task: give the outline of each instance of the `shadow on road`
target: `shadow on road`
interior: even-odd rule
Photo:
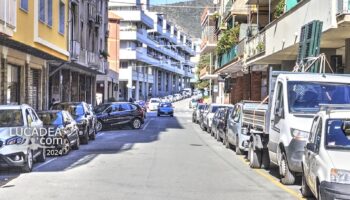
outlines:
[[[156,113],[149,113],[144,125],[138,130],[133,130],[127,127],[121,128],[114,130],[103,131],[98,133],[95,141],[89,141],[89,145],[81,145],[79,150],[71,151],[67,156],[51,157],[44,163],[36,163],[32,173],[39,172],[55,172],[69,170],[89,163],[101,154],[116,154],[131,150],[136,143],[150,143],[159,140],[159,135],[166,133],[167,129],[183,129],[176,116],[174,117],[156,117]],[[0,186],[5,184],[9,181],[16,178],[22,173],[17,169],[5,169],[0,172]],[[143,128],[144,126],[147,126],[144,131]]]

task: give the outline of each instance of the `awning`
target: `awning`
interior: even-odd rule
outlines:
[[[231,73],[235,73],[241,71],[242,71],[243,67],[243,64],[242,59],[238,58],[237,60],[215,71],[215,74]]]

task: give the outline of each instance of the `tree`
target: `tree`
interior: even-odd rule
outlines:
[[[209,71],[210,63],[210,55],[208,54],[204,54],[200,56],[200,58],[199,62],[197,66],[198,66],[196,73],[199,78],[200,75],[200,71],[203,69],[207,69],[207,71]],[[208,80],[204,80],[198,79],[197,83],[196,84],[196,88],[201,89],[207,88],[209,86],[209,82]]]

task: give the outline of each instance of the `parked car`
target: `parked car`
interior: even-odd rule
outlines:
[[[49,131],[51,131],[56,134],[49,134],[48,137],[51,137],[52,141],[62,141],[61,143],[55,144],[55,147],[60,150],[62,155],[68,154],[71,149],[79,149],[80,144],[79,135],[79,129],[75,121],[71,115],[66,111],[53,110],[51,111],[44,111],[38,112],[38,116],[43,122],[44,127]]]
[[[138,100],[140,101],[135,101],[135,104],[139,105],[143,110],[145,112],[145,116],[144,116],[146,119],[147,107],[146,102],[142,100]]]
[[[52,106],[51,110],[64,110],[69,112],[73,117],[75,121],[76,121],[79,128],[79,135],[81,144],[88,144],[89,139],[93,141],[96,137],[96,126],[94,123],[94,113],[92,113],[89,109],[89,105],[84,102],[63,102],[61,103],[57,103]]]
[[[199,102],[193,111],[192,118],[192,122],[197,123],[198,123],[198,122],[200,115],[200,114],[203,110],[204,109],[206,104],[200,103]]]
[[[0,106],[0,168],[15,167],[20,167],[23,172],[28,172],[32,171],[34,161],[40,162],[44,162],[46,159],[46,153],[45,146],[39,143],[35,143],[41,140],[40,135],[36,134],[24,134],[17,130],[22,130],[22,131],[30,129],[32,131],[35,129],[39,129],[43,128],[43,124],[34,109],[27,105],[23,104],[24,105],[6,105]],[[14,128],[17,131],[13,131]]]
[[[196,99],[191,99],[189,103],[189,108],[195,108],[197,106],[198,102]]]
[[[212,126],[210,134],[216,138],[219,138],[217,137],[218,133],[218,127],[221,116],[224,112],[224,110],[225,109],[221,108],[217,110],[214,115],[212,122]]]
[[[349,119],[350,107],[345,105],[342,109],[337,105],[325,105],[325,107],[321,106],[321,110],[313,119],[310,134],[308,138],[303,157],[302,162],[303,175],[302,178],[302,195],[305,197],[309,197],[314,196],[318,199],[350,199],[350,161],[348,160],[350,156],[350,121]]]
[[[94,111],[95,111],[98,120],[97,125],[97,130],[99,131],[104,129],[109,128],[120,126],[130,126],[134,129],[140,129],[144,121],[144,116],[145,114],[143,110],[139,105],[127,102],[118,102],[114,103],[108,103],[102,104],[96,107]]]
[[[157,114],[157,116],[165,115],[169,115],[169,116],[173,117],[174,113],[174,111],[172,103],[160,103],[158,107]]]
[[[205,130],[210,133],[211,132],[210,128],[211,130],[212,120],[214,115],[216,111],[220,108],[226,107],[228,105],[220,104],[210,104],[208,109],[206,115],[204,115],[204,117],[202,121],[204,129]]]
[[[149,101],[148,105],[148,109],[151,111],[157,110],[158,108],[158,106],[161,101],[159,98],[151,98]]]
[[[249,145],[248,147],[250,136],[248,133],[248,128],[243,126],[243,117],[247,114],[242,111],[245,110],[248,114],[254,112],[258,111],[258,108],[266,110],[268,105],[262,104],[259,102],[254,102],[248,101],[246,102],[242,101],[244,102],[237,103],[234,108],[234,109],[232,113],[228,115],[227,122],[227,133],[226,131],[227,139],[228,143],[233,147],[237,155],[239,155],[243,154],[249,150]]]
[[[209,112],[209,108],[210,106],[209,104],[205,104],[205,106],[201,112],[200,111],[199,118],[198,122],[200,126],[200,128],[204,131],[208,130],[207,129],[204,125],[204,122],[203,121],[205,120],[206,116]]]
[[[228,141],[227,134],[226,136],[227,130],[227,120],[229,115],[232,111],[233,110],[233,106],[230,105],[222,109],[222,111],[220,115],[218,120],[217,131],[216,139],[219,141],[222,141],[224,145],[228,148],[231,148],[231,146],[229,142]]]

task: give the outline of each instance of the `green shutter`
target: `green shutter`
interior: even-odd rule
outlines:
[[[314,57],[319,55],[320,53],[320,41],[322,32],[322,28],[323,22],[316,20],[305,25],[301,28],[300,41],[299,46],[297,63],[301,64],[301,63],[305,62],[305,59],[309,57]],[[319,63],[315,63],[311,68],[310,71],[313,72],[317,72],[318,66],[319,68]]]

